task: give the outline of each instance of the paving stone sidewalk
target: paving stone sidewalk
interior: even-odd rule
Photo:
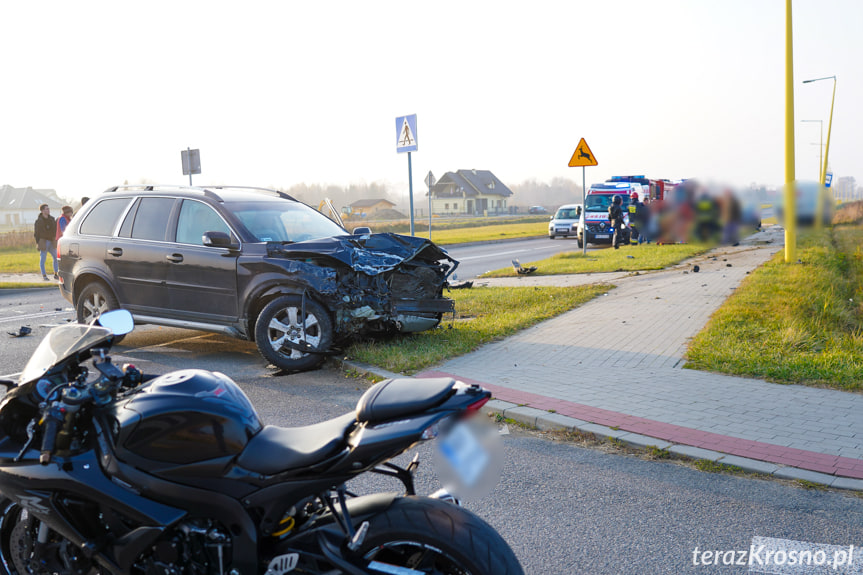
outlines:
[[[749,237],[737,247],[726,246],[667,270],[632,275],[622,273],[476,280],[489,285],[560,285],[604,281],[618,286],[607,294],[565,314],[422,373],[418,377],[448,376],[485,385],[495,393],[491,407],[509,417],[545,428],[570,428],[618,438],[635,445],[664,447],[682,455],[712,460],[782,477],[808,480],[840,488],[863,489],[863,394],[788,385],[683,369],[683,356],[689,341],[748,274],[783,249],[784,231],[776,226]],[[639,247],[627,247],[636,256]]]

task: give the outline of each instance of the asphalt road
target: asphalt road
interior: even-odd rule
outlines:
[[[558,253],[573,251],[581,251],[575,238],[559,238],[554,240],[543,238],[497,242],[486,242],[475,244],[461,244],[444,247],[452,257],[460,262],[456,271],[457,281],[464,281],[473,279],[481,274],[494,270],[511,267],[511,261],[516,258],[523,265],[550,257]],[[605,247],[588,245],[588,250],[600,249]]]
[[[528,573],[558,574],[693,573],[750,573],[749,566],[693,565],[693,552],[711,550],[738,553],[749,550],[755,536],[838,546],[863,546],[863,498],[848,493],[806,489],[791,483],[701,472],[676,462],[646,460],[594,447],[587,448],[508,425],[501,437],[506,461],[500,482],[490,495],[465,505],[491,523],[512,546]],[[111,353],[116,362],[132,362],[148,372],[160,373],[192,366],[223,371],[238,381],[258,410],[265,423],[284,426],[305,425],[349,412],[368,384],[331,367],[304,374],[278,376],[265,367],[252,343],[201,332],[141,325]],[[0,349],[0,374],[17,373],[50,326],[72,318],[71,308],[52,289],[0,293],[0,321],[4,342]],[[423,462],[416,477],[419,492],[428,493],[438,488],[429,444],[418,447]],[[376,488],[397,489],[396,485],[368,476],[351,487],[361,492]],[[34,328],[31,336],[14,338],[6,334],[26,322]],[[831,573],[863,573],[863,554],[855,559],[855,570],[830,570]]]

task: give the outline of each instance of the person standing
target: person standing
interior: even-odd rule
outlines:
[[[630,202],[628,207],[630,226],[630,243],[634,245],[640,244],[644,241],[645,229],[646,228],[644,219],[645,213],[645,206],[639,200],[639,196],[638,192],[634,191],[630,194]]]
[[[614,249],[618,249],[622,239],[623,213],[621,206],[622,202],[620,195],[613,195],[612,204],[608,207],[609,222],[613,229],[613,239],[612,241]]]
[[[40,206],[40,212],[34,224],[34,238],[40,252],[40,269],[44,280],[48,282],[45,266],[46,254],[52,254],[53,273],[54,280],[59,279],[58,273],[58,265],[56,253],[56,234],[57,224],[54,218],[50,214],[50,208],[46,203]]]
[[[67,205],[62,207],[62,211],[63,215],[59,218],[57,220],[55,243],[55,248],[58,244],[59,240],[65,230],[66,227],[71,220],[73,215],[73,208]]]

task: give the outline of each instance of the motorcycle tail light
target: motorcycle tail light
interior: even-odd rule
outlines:
[[[487,403],[490,397],[482,397],[477,401],[469,405],[466,410],[466,415],[469,416],[473,415],[477,413],[481,407]]]

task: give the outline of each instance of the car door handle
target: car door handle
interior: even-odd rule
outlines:
[[[166,256],[166,259],[171,262],[176,263],[181,263],[184,259],[182,255],[180,254],[171,254]]]
[[[115,248],[117,247],[108,250],[108,254],[117,257],[122,256],[123,252],[124,251],[120,248]]]

